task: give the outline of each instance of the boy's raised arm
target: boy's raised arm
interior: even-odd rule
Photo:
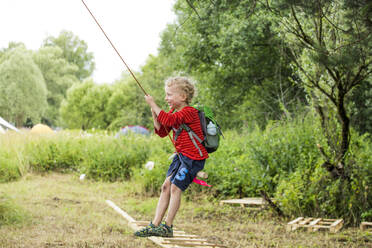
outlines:
[[[154,109],[151,109],[152,116],[153,118],[154,126],[156,130],[160,130],[161,126],[162,125],[158,122],[157,118],[157,114],[152,110]]]

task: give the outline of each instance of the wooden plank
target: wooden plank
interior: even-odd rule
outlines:
[[[235,204],[252,205],[256,205],[260,206],[262,205],[266,205],[266,201],[265,201],[261,198],[241,198],[243,199],[238,199],[222,200],[220,201],[220,205],[227,204]]]
[[[134,223],[136,222],[135,219],[134,219],[125,212],[119,208],[116,204],[109,200],[106,200],[106,203],[111,207],[117,212],[123,216],[128,222],[134,222]]]
[[[178,238],[172,237],[174,238],[168,238],[164,237],[163,239],[166,241],[172,240],[183,241],[194,241],[203,242],[207,242],[207,240],[206,239],[196,238],[198,237],[192,238],[183,238],[185,237]]]
[[[294,220],[293,220],[287,224],[287,226],[286,230],[288,231],[292,231],[297,229],[298,227],[297,223],[305,218],[303,217],[299,217],[297,218]]]
[[[300,217],[296,218],[297,219],[291,221],[291,222],[288,223],[288,225],[291,225],[296,223],[305,218],[303,217]]]
[[[197,235],[185,234],[180,234],[174,233],[173,237],[176,238],[195,238],[199,237]]]
[[[162,244],[169,245],[179,245],[183,247],[202,247],[206,246],[209,247],[215,247],[218,245],[206,242],[200,242],[182,241],[178,241],[174,240],[176,241],[163,241]]]
[[[176,241],[172,242],[168,240],[169,241],[164,241],[164,238],[160,237],[148,237],[148,239],[149,239],[160,246],[166,248],[172,248],[176,247],[180,248],[193,247],[208,248],[212,247],[219,248],[226,248],[226,246],[208,243],[201,243],[183,242],[178,242]],[[168,238],[166,239],[170,239],[172,238]]]
[[[360,225],[360,229],[362,230],[366,230],[369,226],[370,227],[372,228],[372,222],[362,222]]]
[[[335,233],[339,231],[342,227],[343,225],[343,221],[344,223],[343,219],[338,219],[340,220],[337,220],[333,223],[331,224],[330,228],[330,232]]]
[[[149,237],[147,238],[156,244],[164,248],[174,248],[174,246],[169,244],[162,244],[162,238],[160,237]]]
[[[139,230],[140,228],[139,226],[135,224],[136,221],[130,216],[125,212],[122,210],[111,201],[110,200],[106,200],[106,203],[122,216],[128,221],[128,225],[135,231]]]
[[[226,246],[210,243],[206,239],[202,239],[195,235],[191,235],[187,234],[183,231],[175,230],[173,233],[175,237],[164,238],[166,237],[146,237],[150,240],[156,244],[164,248],[185,248],[189,247],[208,248],[212,247],[219,248],[225,248]],[[128,221],[128,225],[135,231],[139,230],[143,226],[147,226],[149,222],[143,221],[138,221],[134,220],[131,216],[122,210],[111,201],[106,199],[106,203],[122,216]]]
[[[302,226],[303,225],[305,225],[311,222],[314,218],[305,218],[305,219],[299,222],[298,224]]]
[[[328,229],[329,231],[334,233],[339,231],[342,227],[344,222],[343,219],[332,219],[332,223],[330,218],[326,220],[328,221],[324,221],[324,219],[318,218],[317,219],[309,217],[308,218],[300,217],[299,217],[294,220],[288,223],[287,226],[287,231],[292,231],[297,229],[301,227],[306,228],[310,231],[316,231],[320,229]]]
[[[313,231],[314,232],[318,230],[320,228],[315,227],[315,225],[319,223],[319,222],[323,219],[319,218],[317,219],[316,219],[310,222],[309,225],[310,226],[309,231]]]

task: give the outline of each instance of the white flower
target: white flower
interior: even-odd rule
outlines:
[[[145,164],[145,168],[149,170],[152,170],[154,167],[154,162],[153,161],[149,161]]]

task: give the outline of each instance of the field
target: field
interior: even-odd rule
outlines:
[[[124,219],[105,203],[105,199],[110,199],[137,220],[151,220],[157,203],[157,197],[145,197],[132,182],[112,183],[96,182],[88,180],[80,181],[77,174],[69,174],[49,173],[44,175],[36,174],[27,174],[18,181],[0,184],[0,196],[6,196],[16,206],[14,210],[19,217],[14,223],[0,226],[0,247],[114,247],[142,247],[151,248],[157,246],[147,239],[136,238]],[[333,234],[326,232],[309,233],[305,231],[296,231],[289,233],[285,231],[285,226],[289,219],[281,219],[277,217],[270,211],[250,211],[244,208],[228,206],[219,207],[218,202],[211,201],[204,196],[200,198],[194,197],[183,198],[181,208],[174,223],[175,227],[191,234],[196,234],[211,241],[230,247],[353,247],[372,247],[372,237],[356,228],[342,229],[339,233]]]

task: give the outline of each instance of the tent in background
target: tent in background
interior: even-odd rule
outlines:
[[[119,131],[115,136],[117,138],[121,135],[126,135],[130,132],[131,132],[139,134],[148,135],[150,134],[150,131],[146,128],[141,126],[135,125],[137,126],[128,126],[122,127]]]
[[[4,132],[8,129],[13,130],[17,132],[20,132],[19,129],[18,129],[14,126],[6,121],[2,118],[0,116],[0,133],[6,133]]]
[[[37,124],[31,129],[30,133],[39,134],[46,134],[53,133],[53,130],[49,127],[47,125],[41,124]]]

